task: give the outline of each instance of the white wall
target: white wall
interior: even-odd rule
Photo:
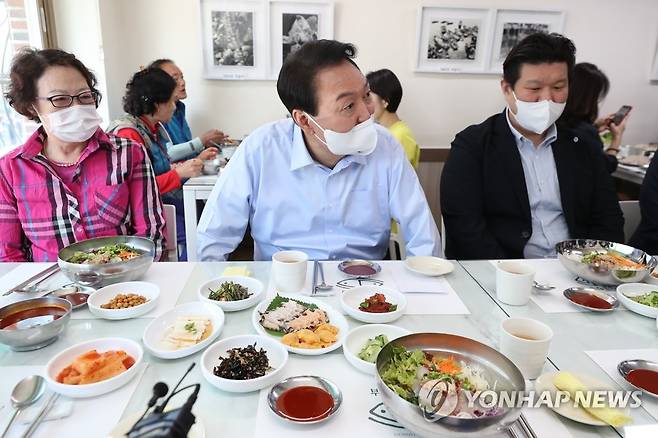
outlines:
[[[252,81],[238,82],[207,80],[201,78],[200,18],[198,0],[98,0],[99,6],[110,116],[115,117],[121,113],[121,99],[126,81],[139,66],[159,57],[173,58],[185,73],[188,92],[188,118],[194,132],[218,126],[234,137],[242,136],[261,124],[284,116],[285,110],[279,101],[273,81]],[[390,68],[401,78],[405,93],[399,113],[410,124],[422,145],[448,145],[456,132],[502,109],[503,103],[499,89],[499,77],[492,75],[455,75],[421,74],[413,72],[417,11],[422,0],[336,0],[334,38],[355,43],[360,51],[357,61],[364,72],[384,67]],[[611,80],[612,88],[602,108],[603,113],[614,112],[621,104],[632,104],[635,108],[629,122],[625,141],[635,143],[658,140],[658,84],[650,84],[646,78],[654,58],[658,33],[658,2],[651,0],[555,0],[550,2],[531,0],[489,0],[469,1],[443,0],[440,6],[456,6],[562,10],[566,12],[565,34],[574,40],[578,50],[578,61],[592,61],[605,71]],[[76,10],[69,10],[70,14],[80,17]],[[76,0],[56,0],[73,4]]]
[[[107,122],[109,118],[109,107],[106,99],[107,95],[104,59],[103,53],[98,0],[53,0],[53,10],[55,17],[57,42],[59,47],[75,54],[87,67],[93,71],[98,81],[98,88],[103,95],[103,99],[99,108],[100,115]]]

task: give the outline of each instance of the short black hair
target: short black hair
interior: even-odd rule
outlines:
[[[20,114],[38,123],[40,119],[32,107],[38,95],[37,82],[49,66],[62,66],[74,68],[81,73],[91,91],[97,94],[97,107],[102,95],[96,87],[97,83],[95,75],[78,59],[72,54],[59,49],[46,49],[40,50],[32,48],[25,48],[18,52],[12,62],[9,76],[10,82],[5,96],[9,104]]]
[[[126,93],[123,99],[123,107],[124,111],[136,117],[146,114],[153,114],[156,110],[156,104],[166,103],[170,100],[176,87],[176,82],[169,74],[158,68],[149,68],[136,72],[126,86]]]
[[[568,71],[570,79],[575,61],[576,48],[572,41],[562,35],[555,33],[534,33],[521,40],[508,54],[503,64],[503,79],[513,87],[519,78],[522,65],[527,64],[536,65],[546,63],[559,63],[563,62],[567,64]]]
[[[395,113],[399,106],[403,93],[402,87],[400,82],[396,75],[389,69],[382,69],[368,73],[366,76],[369,84],[370,90],[379,96],[388,103],[386,110],[391,113]]]
[[[573,71],[571,82],[569,86],[569,94],[564,112],[562,117],[568,123],[574,125],[580,122],[594,123],[598,116],[598,111],[599,103],[607,94],[610,87],[610,83],[607,77],[596,65],[587,62],[575,64]]]
[[[170,64],[175,64],[172,59],[165,58],[161,58],[153,61],[148,65],[148,68],[162,68],[163,65]]]
[[[356,55],[356,48],[353,44],[330,40],[322,39],[307,42],[298,50],[287,57],[279,73],[277,84],[277,92],[282,102],[291,114],[295,108],[312,115],[317,115],[317,97],[315,91],[315,78],[320,71],[325,68],[338,65],[346,61],[358,68],[353,59]]]

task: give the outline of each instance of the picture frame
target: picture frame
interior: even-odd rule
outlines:
[[[269,54],[267,40],[268,23],[267,14],[267,3],[260,0],[201,0],[201,39],[203,50],[203,73],[205,78],[210,79],[237,80],[260,80],[268,78],[269,68]]]
[[[489,37],[492,24],[492,10],[480,8],[464,8],[442,7],[424,5],[419,8],[417,27],[416,72],[455,73],[486,73],[491,42]]]
[[[534,32],[559,33],[563,33],[565,20],[565,15],[563,11],[551,10],[531,10],[497,9],[495,16],[495,24],[493,28],[492,47],[492,51],[489,57],[489,64],[488,71],[491,73],[501,74],[503,62],[512,47],[529,34]]]
[[[276,79],[286,56],[298,49],[305,42],[315,39],[334,39],[334,2],[327,0],[308,0],[302,1],[272,0],[269,5],[270,29],[270,78]]]

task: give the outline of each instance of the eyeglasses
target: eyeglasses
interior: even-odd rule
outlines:
[[[98,93],[94,91],[86,91],[74,96],[68,95],[58,95],[47,97],[37,97],[38,100],[46,100],[50,102],[54,108],[65,108],[69,107],[73,104],[73,100],[76,99],[80,105],[88,105],[93,104],[97,105],[100,101],[100,97]]]

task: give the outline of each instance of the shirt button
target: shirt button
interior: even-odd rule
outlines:
[[[578,137],[574,137],[573,140],[574,143],[576,143],[580,140],[579,139]]]
[[[524,231],[522,232],[521,233],[521,237],[525,239],[530,238],[531,234],[529,231]]]

